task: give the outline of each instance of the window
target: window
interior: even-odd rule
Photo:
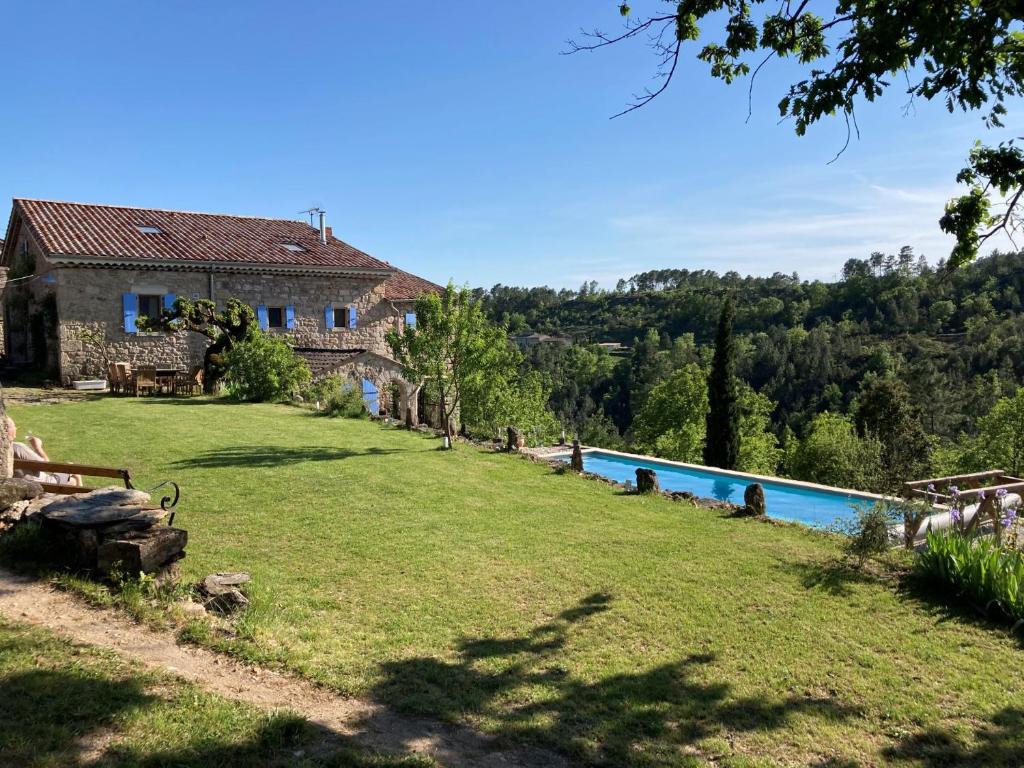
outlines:
[[[409,313],[405,313],[404,319],[406,327],[415,328],[416,326],[416,315],[413,311]]]
[[[303,252],[304,250],[300,245],[293,243],[282,243],[282,246],[288,250],[294,252]]]
[[[159,227],[150,225],[136,225],[136,229],[143,234],[163,234],[162,230]]]
[[[339,329],[343,329],[348,327],[348,307],[333,307],[333,327]]]
[[[138,297],[138,315],[153,319],[160,317],[161,309],[162,295],[146,294],[140,294]]]
[[[273,307],[267,306],[267,323],[270,328],[282,328],[285,326],[284,315],[284,307]]]

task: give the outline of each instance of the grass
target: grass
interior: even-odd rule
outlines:
[[[47,632],[0,620],[0,765],[39,768],[88,765],[145,768],[208,768],[293,766],[297,768],[389,768],[426,766],[420,761],[374,757],[346,746],[322,756],[316,729],[302,719],[286,712],[268,714],[205,692],[177,678],[139,669],[114,654],[72,644]]]
[[[170,477],[183,486],[177,523],[190,531],[185,574],[196,579],[219,569],[252,572],[254,605],[234,638],[192,626],[188,636],[251,660],[284,666],[348,694],[374,697],[399,708],[478,727],[488,732],[556,747],[581,761],[625,766],[813,764],[1018,765],[1024,758],[1024,654],[1013,635],[956,612],[895,580],[847,569],[835,538],[794,526],[771,526],[656,498],[642,498],[522,460],[465,447],[444,454],[434,439],[368,422],[318,418],[286,406],[235,405],[209,400],[109,399],[10,408],[20,428],[43,436],[52,457],[133,467],[141,488]]]

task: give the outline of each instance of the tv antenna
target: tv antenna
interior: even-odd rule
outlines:
[[[317,206],[298,212],[301,214],[308,214],[310,221],[310,226],[315,228],[314,225],[314,217],[318,215],[326,213],[323,209],[318,206]]]

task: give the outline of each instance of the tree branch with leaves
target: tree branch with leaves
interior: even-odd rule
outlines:
[[[237,299],[228,299],[223,310],[218,312],[215,302],[208,300],[191,300],[179,296],[175,301],[172,309],[164,309],[158,318],[139,317],[138,325],[141,330],[170,332],[189,331],[202,334],[212,341],[204,353],[204,391],[209,394],[215,393],[226,372],[225,355],[238,343],[251,339],[258,327],[256,315],[251,306]]]
[[[790,86],[777,105],[782,120],[792,120],[798,136],[825,116],[842,115],[847,125],[847,143],[857,128],[856,107],[879,98],[902,72],[909,100],[942,98],[949,112],[985,110],[985,126],[1002,128],[1008,102],[1024,94],[1024,6],[1017,0],[957,0],[953,2],[910,0],[841,0],[813,4],[808,0],[664,0],[672,11],[636,17],[628,3],[620,2],[619,11],[626,19],[626,30],[614,36],[597,31],[583,32],[581,41],[570,41],[568,53],[592,51],[638,38],[645,39],[655,55],[658,87],[642,91],[617,117],[649,104],[667,89],[677,71],[685,43],[698,41],[710,26],[717,36],[697,49],[695,58],[710,65],[710,75],[727,83],[750,74],[750,89],[758,72],[773,58],[791,58],[807,69],[806,76]],[[955,268],[976,258],[981,244],[1000,231],[1012,237],[1022,226],[1020,207],[1024,190],[1024,157],[1016,138],[993,147],[978,145],[970,154],[969,165],[956,178],[969,190],[948,203],[939,227],[957,238],[948,263]]]

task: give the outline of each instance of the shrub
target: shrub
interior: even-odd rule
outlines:
[[[334,417],[360,418],[367,414],[360,390],[352,381],[338,374],[333,374],[317,380],[308,385],[303,391],[303,398],[309,403],[320,403],[319,415]]]
[[[857,508],[857,519],[849,532],[849,538],[846,544],[847,553],[858,561],[862,565],[871,557],[883,554],[890,548],[889,528],[893,521],[891,512],[884,504],[874,504],[869,506]]]
[[[261,402],[275,402],[289,399],[297,393],[300,387],[310,380],[310,372],[304,360],[298,356],[283,339],[256,332],[249,340],[236,344],[225,356],[227,371],[225,378],[232,396],[244,401]]]
[[[917,567],[925,576],[953,587],[956,591],[988,609],[995,605],[1012,620],[1020,622],[1024,619],[1024,554],[1016,550],[1003,549],[991,538],[970,538],[953,531],[930,531],[926,537],[926,546],[917,560]]]

